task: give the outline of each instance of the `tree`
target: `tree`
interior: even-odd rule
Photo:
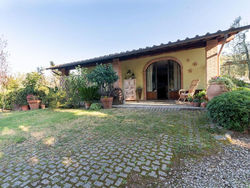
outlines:
[[[7,41],[1,38],[0,39],[0,89],[1,95],[2,111],[5,109],[5,104],[6,94],[8,79],[8,74],[9,68],[7,59],[8,55],[8,51],[6,49],[7,45]]]
[[[88,80],[93,83],[97,84],[97,86],[99,86],[101,90],[101,95],[106,96],[110,96],[111,94],[112,88],[114,83],[118,80],[118,76],[116,72],[114,70],[112,66],[112,64],[102,65],[104,64],[98,64],[100,65],[96,65],[95,69],[90,72],[92,73],[88,74]]]
[[[248,67],[248,77],[250,80],[250,59],[249,54],[250,44],[247,40],[246,32],[247,34],[248,30],[246,30],[244,31],[242,31],[236,35],[235,36],[234,40],[230,42],[227,46],[229,49],[229,54],[228,54],[230,58],[229,60],[233,63],[231,64],[236,67],[236,69],[240,76],[246,75],[245,74]],[[241,26],[241,22],[242,18],[241,17],[237,17],[231,26],[231,28],[236,28]]]

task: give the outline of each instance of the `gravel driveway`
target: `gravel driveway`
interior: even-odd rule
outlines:
[[[232,137],[232,144],[222,145],[222,150],[216,155],[203,158],[199,161],[194,160],[186,160],[184,165],[177,168],[169,172],[169,177],[167,183],[165,183],[166,187],[212,187],[210,188],[219,187],[250,187],[250,157],[249,153],[250,149],[250,137],[248,136],[241,137]]]

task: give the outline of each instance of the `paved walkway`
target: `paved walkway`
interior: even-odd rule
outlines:
[[[144,109],[156,111],[170,111],[175,110],[173,111],[184,110],[205,110],[205,108],[191,106],[186,103],[176,101],[172,100],[165,100],[161,101],[142,101],[138,102],[134,101],[125,102],[125,104],[119,105],[113,105],[114,108],[129,108]]]
[[[118,139],[114,138],[93,143],[83,144],[78,148],[74,147],[70,149],[75,153],[67,157],[68,156],[54,156],[43,151],[44,150],[38,151],[27,148],[22,148],[14,153],[8,151],[11,159],[8,164],[3,166],[0,163],[0,182],[2,183],[1,187],[40,187],[44,186],[53,187],[67,187],[76,186],[91,187],[94,185],[98,187],[109,186],[119,187],[122,183],[126,183],[126,179],[130,172],[134,171],[142,175],[147,175],[156,178],[164,178],[165,174],[165,171],[170,163],[172,152],[171,146],[168,141],[168,136],[166,135],[160,138],[156,141],[143,138],[123,143]]]
[[[86,133],[76,140],[66,140],[62,142],[60,147],[56,148],[47,147],[38,143],[24,143],[4,149],[5,158],[0,159],[0,187],[81,187],[119,187],[127,182],[128,176],[134,173],[147,177],[154,178],[160,180],[164,180],[173,156],[173,141],[177,141],[183,139],[182,135],[179,135],[178,138],[174,138],[170,135],[161,135],[157,138],[151,139],[146,136],[133,139],[124,139],[114,136],[110,138],[92,139],[86,129]],[[187,142],[200,144],[199,134],[191,122],[187,122],[187,126],[189,135]],[[187,118],[183,116],[182,118]]]

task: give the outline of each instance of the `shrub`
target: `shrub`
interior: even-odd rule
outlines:
[[[244,87],[236,87],[238,88],[234,88],[233,91],[249,91],[250,93],[250,88]]]
[[[219,96],[214,97],[207,105],[208,115],[211,120],[215,122],[219,125],[231,130],[242,131],[247,128],[249,128],[250,104],[250,92],[248,91],[231,91],[233,92],[228,92],[223,94]]]
[[[43,86],[38,87],[37,92],[39,99],[43,100],[42,101],[42,104],[48,105],[48,97],[47,97],[50,91],[50,88],[46,86],[42,85]]]
[[[238,87],[250,87],[250,85],[242,80],[238,79],[237,78],[226,75],[223,76],[223,77],[231,79],[234,84]]]
[[[192,102],[193,101],[193,97],[189,95],[187,99],[189,101],[187,102]]]
[[[46,103],[45,103],[48,107],[53,108],[63,107],[63,104],[66,104],[66,94],[63,90],[53,89],[50,88],[49,93],[46,98]],[[70,107],[72,107],[71,105]]]
[[[226,77],[214,76],[216,77],[212,77],[209,81],[210,84],[215,83],[220,84],[224,84],[226,88],[230,91],[233,90],[231,89],[235,87],[235,86],[231,79],[230,79]]]
[[[27,73],[26,76],[25,80],[23,81],[23,85],[29,95],[30,94],[37,95],[37,88],[42,85],[43,75],[36,72],[30,72],[32,73]]]
[[[111,94],[112,89],[113,85],[112,84],[118,80],[118,77],[111,64],[106,64],[108,65],[99,64],[101,65],[96,65],[95,69],[91,71],[92,72],[87,75],[89,81],[101,88],[101,92],[103,96],[110,96]]]
[[[87,77],[87,69],[85,68],[76,67],[76,71],[72,72],[69,76],[65,76],[64,79],[64,85],[62,89],[66,94],[66,99],[67,99],[65,104],[66,106],[64,107],[73,107],[75,108],[80,107],[81,101],[81,97],[79,93],[79,88],[87,87],[88,83]]]
[[[101,108],[101,104],[97,103],[92,103],[89,109],[92,110],[100,110]]]
[[[28,91],[24,88],[22,88],[18,90],[17,93],[16,98],[14,102],[16,102],[14,103],[20,106],[27,105],[28,105],[27,100],[27,98],[26,98],[29,91]]]
[[[98,100],[100,97],[98,93],[98,89],[99,91],[98,87],[94,86],[88,86],[90,87],[85,87],[79,88],[79,91],[83,101],[87,102],[91,102],[95,100]]]
[[[203,90],[199,92],[200,93],[195,94],[194,98],[199,98],[197,99],[201,100],[206,98],[206,90]]]

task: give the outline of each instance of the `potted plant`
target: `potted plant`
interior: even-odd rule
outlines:
[[[118,79],[118,77],[111,64],[104,65],[102,64],[98,64],[100,65],[96,65],[95,69],[90,72],[87,76],[88,80],[100,87],[101,98],[101,102],[104,108],[104,109],[111,108],[112,108],[113,97],[111,97],[112,87],[113,89],[113,83],[115,83]]]
[[[38,100],[38,97],[31,94],[30,94],[26,96],[27,100],[27,101],[31,110],[38,109],[39,109],[39,107],[41,100]]]
[[[44,97],[41,97],[41,105],[40,103],[41,109],[45,109],[46,107],[46,105],[45,105],[47,101],[46,96],[42,96]]]
[[[84,102],[85,108],[88,109],[89,109],[93,101],[98,99],[99,97],[98,91],[98,87],[94,86],[91,86],[87,87],[83,87],[79,88],[79,92]]]
[[[135,74],[130,70],[128,70],[125,76],[125,79],[135,79]]]
[[[49,88],[43,85],[41,85],[35,90],[37,91],[35,91],[38,97],[41,101],[40,105],[41,109],[45,109],[46,105],[48,105],[49,99],[48,94],[49,96]]]
[[[187,99],[190,105],[193,106],[193,97],[192,96],[188,96],[188,98]]]
[[[234,86],[233,82],[228,78],[224,77],[216,76],[212,78],[209,81],[209,85],[207,91],[208,100],[210,100],[214,97],[219,95],[228,91],[231,91]]]
[[[208,102],[204,99],[202,99],[201,102],[200,106],[204,108],[206,107],[207,103]]]
[[[194,108],[195,107],[199,107],[200,105],[200,99],[198,98],[194,98],[193,103]]]
[[[138,96],[138,99],[141,100],[142,92],[143,88],[142,90],[142,87],[138,86],[140,87],[137,87],[136,91]]]
[[[25,89],[19,89],[17,92],[16,98],[15,100],[15,104],[19,106],[20,106],[22,111],[28,111],[29,109],[28,104],[26,98],[26,94],[27,96]]]

